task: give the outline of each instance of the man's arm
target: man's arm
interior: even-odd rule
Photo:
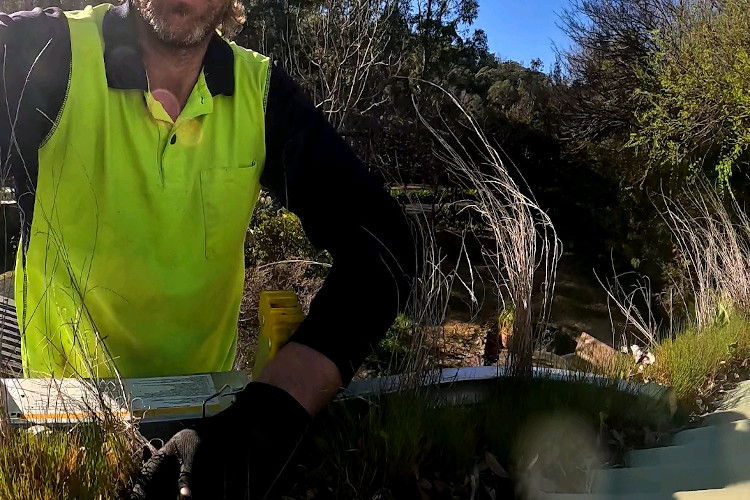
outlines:
[[[328,250],[333,258],[333,266],[323,286],[312,302],[309,313],[288,344],[266,368],[260,379],[290,391],[308,409],[321,407],[304,395],[309,391],[321,391],[330,397],[332,383],[347,383],[377,341],[383,336],[407,300],[417,268],[417,250],[410,226],[402,210],[377,179],[371,174],[321,113],[282,69],[275,66],[271,75],[266,122],[267,157],[261,183],[292,212],[299,216],[306,234],[315,246]],[[312,374],[313,366],[306,366],[294,361],[299,355],[324,373]],[[328,374],[334,366],[339,373],[341,380]]]
[[[406,303],[417,268],[417,250],[411,228],[397,203],[368,171],[321,114],[281,69],[272,71],[266,119],[267,159],[261,181],[287,208],[299,216],[310,242],[331,252],[334,262],[327,279],[311,304],[310,311],[290,341],[264,369],[258,380],[247,385],[230,408],[175,435],[163,448],[145,463],[130,498],[138,500],[174,497],[178,491],[180,499],[235,498],[264,499],[268,495],[303,438],[312,418],[349,379]]]
[[[63,105],[67,90],[71,59],[70,40],[67,22],[61,10],[56,8],[42,9],[37,8],[31,11],[0,15],[0,182],[5,186],[8,178],[12,176],[21,214],[23,241],[27,244],[32,219],[38,168],[38,151],[52,130],[56,119]]]

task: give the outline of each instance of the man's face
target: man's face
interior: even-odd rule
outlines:
[[[183,48],[198,45],[211,35],[222,20],[232,0],[132,0],[132,4],[140,15],[154,31],[158,39],[168,45]]]

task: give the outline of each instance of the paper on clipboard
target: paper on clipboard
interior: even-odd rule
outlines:
[[[126,381],[131,405],[133,412],[146,418],[172,414],[183,416],[202,411],[203,403],[217,392],[211,375],[207,374],[198,375],[167,377],[132,379]],[[206,403],[206,409],[218,410],[220,405],[217,397]]]
[[[8,409],[8,414],[11,420],[21,420],[43,424],[68,423],[89,420],[95,416],[102,416],[105,411],[125,418],[129,418],[129,413],[122,400],[118,401],[111,393],[98,389],[90,382],[74,379],[3,379],[2,384]]]

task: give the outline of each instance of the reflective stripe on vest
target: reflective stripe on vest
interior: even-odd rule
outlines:
[[[67,376],[100,377],[113,375],[115,366],[123,377],[172,375],[229,370],[235,358],[238,317],[244,277],[244,239],[259,190],[259,178],[265,158],[264,104],[270,67],[268,58],[231,44],[234,55],[235,96],[211,95],[202,72],[179,118],[173,123],[150,93],[139,90],[108,89],[100,33],[103,16],[110,4],[67,13],[72,45],[72,67],[67,99],[53,132],[39,152],[39,170],[32,227],[25,264],[19,251],[16,288],[25,376]]]

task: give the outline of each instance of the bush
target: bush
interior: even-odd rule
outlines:
[[[403,314],[399,314],[396,319],[383,338],[378,342],[373,351],[365,362],[365,369],[372,371],[376,375],[380,376],[398,374],[408,357],[410,349],[412,345],[414,329],[415,325],[409,317]]]
[[[0,498],[7,500],[50,500],[63,499],[97,500],[117,499],[127,486],[130,476],[138,467],[125,434],[114,429],[105,429],[96,424],[82,424],[69,431],[60,430],[46,431],[33,435],[25,429],[17,429],[0,436]]]
[[[285,260],[303,260],[330,263],[332,257],[326,252],[318,249],[313,246],[305,234],[299,219],[275,202],[266,194],[262,193],[257,204],[251,220],[245,247],[246,266],[250,268]]]
[[[679,398],[686,402],[694,401],[701,389],[724,365],[733,360],[750,358],[750,321],[735,315],[730,321],[719,323],[703,329],[690,329],[680,334],[673,340],[669,339],[661,343],[656,350],[656,364],[646,371],[646,376],[655,378],[660,382],[674,388]]]

